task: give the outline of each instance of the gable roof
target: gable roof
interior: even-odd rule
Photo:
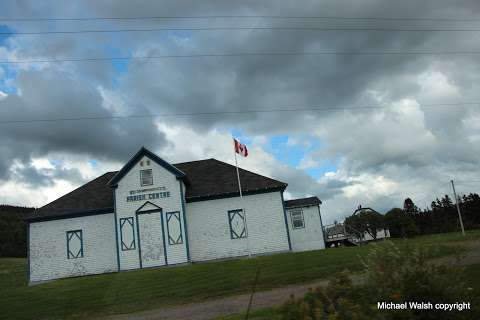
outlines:
[[[219,198],[239,196],[236,167],[227,163],[212,158],[212,159],[175,164],[176,167],[185,172],[189,182],[186,189],[186,202],[192,202]],[[255,173],[239,168],[239,173],[242,187],[242,191],[244,195],[273,191],[277,191],[284,190],[287,186],[287,184]]]
[[[108,172],[89,182],[36,210],[27,218],[29,220],[33,218],[42,218],[52,216],[73,216],[79,214],[83,215],[113,212],[113,207],[114,199],[112,190],[107,184],[110,180],[117,172]]]
[[[318,197],[314,196],[312,197],[302,198],[290,200],[285,201],[285,206],[287,209],[290,208],[300,207],[315,206],[323,203],[321,201]]]
[[[185,177],[185,173],[184,173],[174,166],[173,166],[159,157],[149,150],[142,146],[142,148],[124,165],[120,171],[118,171],[108,183],[109,186],[116,187],[117,183],[122,179],[139,160],[145,156],[147,157],[170,172],[174,175],[179,179]]]
[[[26,220],[35,221],[89,215],[89,214],[110,213],[114,211],[114,202],[113,191],[109,184],[115,183],[120,175],[120,171],[108,172],[65,195],[38,209]],[[171,165],[180,172],[184,173],[184,177],[189,181],[186,185],[186,202],[192,202],[222,198],[235,197],[239,195],[236,172],[236,167],[215,159],[208,159],[197,161],[187,162]],[[239,172],[242,185],[242,191],[244,195],[279,191],[283,191],[288,184],[239,168]]]
[[[380,213],[373,209],[369,207],[363,207],[359,206],[353,213],[352,216],[355,215],[360,212],[365,212],[363,211],[367,212],[369,211],[374,212],[380,214]]]

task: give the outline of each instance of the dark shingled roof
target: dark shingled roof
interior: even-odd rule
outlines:
[[[29,218],[68,215],[78,213],[98,213],[107,211],[109,212],[113,212],[113,191],[107,184],[110,180],[117,172],[108,172],[74,190],[46,205],[36,210]]]
[[[288,208],[300,207],[311,206],[317,205],[322,203],[320,199],[318,197],[315,196],[311,197],[304,198],[289,200],[285,201],[285,207]]]
[[[81,216],[91,214],[113,212],[114,208],[113,190],[107,184],[119,171],[108,172],[50,203],[36,210],[28,219],[33,220],[47,218],[60,218],[64,216]],[[238,186],[235,166],[213,159],[204,160],[181,163],[172,165],[186,174],[186,202],[191,202],[238,196]],[[284,190],[288,184],[242,169],[239,170],[243,194],[252,194]]]
[[[184,172],[187,178],[186,201],[191,202],[208,199],[237,196],[239,195],[236,171],[236,167],[227,163],[213,159],[204,160],[175,164],[174,166]],[[255,173],[239,168],[239,171],[243,194],[248,194],[285,189],[287,184]]]

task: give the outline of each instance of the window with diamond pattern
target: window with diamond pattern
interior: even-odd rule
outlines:
[[[83,251],[83,237],[82,230],[75,230],[71,231],[67,231],[66,233],[67,243],[67,258],[69,259],[73,259],[82,258],[84,254]]]
[[[244,213],[242,209],[236,209],[238,210],[234,210],[228,211],[229,224],[230,230],[231,239],[235,239],[246,238],[247,236],[245,221],[245,217]]]
[[[169,245],[183,244],[183,241],[181,225],[180,212],[176,211],[178,212],[167,212],[166,215],[167,224],[168,240]]]
[[[121,251],[134,250],[135,248],[134,225],[134,222],[133,217],[129,217],[127,218],[120,218],[120,226],[121,246]]]

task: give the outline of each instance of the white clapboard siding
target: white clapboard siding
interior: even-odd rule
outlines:
[[[292,209],[287,209],[287,219],[289,227],[290,238],[291,238],[292,251],[303,251],[324,249],[325,245],[320,214],[319,207],[315,205]],[[304,228],[294,228],[292,221],[292,211],[296,210],[301,210],[304,221]]]
[[[190,251],[192,261],[201,261],[242,256],[248,255],[249,249],[252,254],[259,254],[289,250],[288,238],[285,223],[283,205],[280,191],[261,194],[243,196],[243,202],[238,197],[188,203],[186,208]],[[231,239],[228,215],[228,211],[245,208],[249,239]]]
[[[29,253],[30,281],[35,282],[67,277],[104,273],[117,271],[116,250],[114,223],[114,216],[112,212],[109,214],[104,214],[81,217],[40,222],[34,222],[30,223],[29,240]],[[74,259],[68,259],[67,254],[67,240],[66,231],[82,230],[83,246],[83,257]]]

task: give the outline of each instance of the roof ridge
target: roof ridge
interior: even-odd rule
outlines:
[[[308,197],[295,198],[286,200],[284,201],[292,201],[305,199],[318,198],[318,196],[310,196]]]
[[[299,198],[293,199],[285,200],[285,205],[289,208],[299,207],[306,206],[321,204],[322,204],[322,201],[317,197],[319,196],[310,196],[308,197]]]
[[[201,162],[211,160],[213,160],[220,161],[214,158],[208,158],[206,159],[195,160],[182,162],[176,163],[171,164],[174,166],[184,164],[197,162]]]
[[[254,172],[243,168],[239,166],[239,171],[244,171],[254,175],[262,177],[270,180],[279,182],[283,184],[287,185],[289,184],[282,181],[265,176]],[[212,159],[214,160],[230,166],[234,167],[236,166],[227,162],[221,161],[216,159]]]

